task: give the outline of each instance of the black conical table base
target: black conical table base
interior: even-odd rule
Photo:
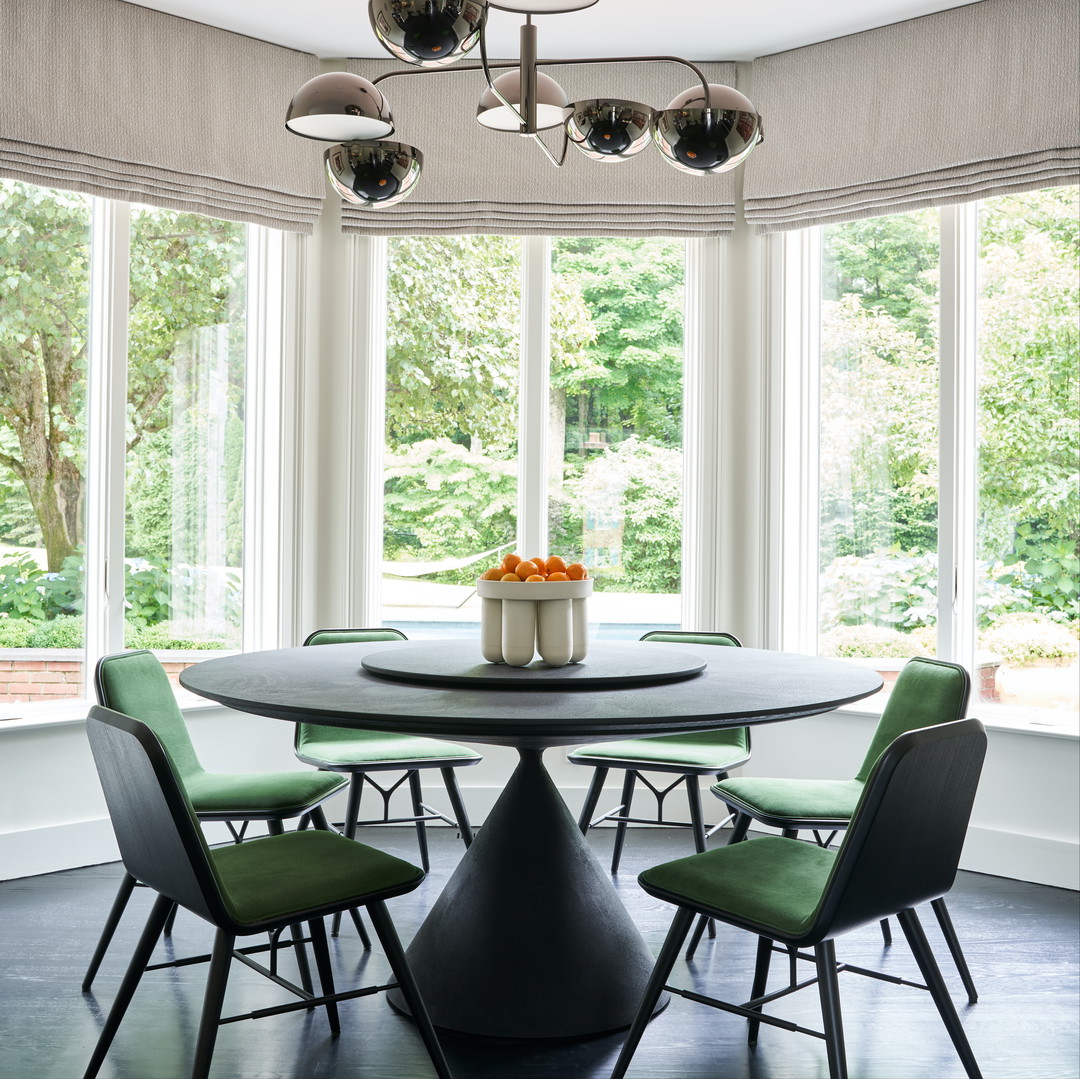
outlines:
[[[608,875],[594,857],[535,750],[522,750],[520,763],[483,826],[406,951],[434,1024],[442,1030],[480,1037],[533,1040],[586,1037],[627,1027],[631,1023],[653,965],[653,957],[617,896]],[[393,991],[389,997],[396,1008],[407,1010],[399,992]]]

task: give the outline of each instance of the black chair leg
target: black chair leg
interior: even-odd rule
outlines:
[[[932,901],[932,908],[935,914],[942,933],[953,959],[967,994],[969,1003],[974,1005],[978,1000],[978,994],[970,971],[958,939],[944,899],[940,897]]]
[[[612,1072],[611,1079],[622,1079],[652,1015],[664,986],[678,956],[694,916],[690,909],[679,907],[677,911],[647,984],[638,1010],[630,1027],[620,1055]]]
[[[819,995],[823,1020],[830,1079],[847,1079],[847,1070],[834,942],[830,940],[824,940],[814,949],[817,972]]]
[[[466,849],[471,845],[474,837],[471,825],[458,782],[455,769],[451,767],[440,769],[447,793],[462,840]]]
[[[686,786],[688,805],[696,853],[704,853],[707,848],[707,839],[701,802],[699,776],[691,774],[683,777]],[[715,938],[716,932],[714,921],[710,919],[706,919],[709,938]]]
[[[909,909],[898,913],[897,918],[913,953],[958,1055],[969,1079],[982,1079],[980,1070],[962,1025],[916,913]]]
[[[81,987],[84,992],[89,991],[98,970],[137,882],[134,877],[125,872],[123,876],[91,959],[84,976]]]
[[[311,919],[308,924],[320,982],[322,996],[332,996],[335,991],[334,982],[324,923],[321,918]],[[326,1001],[325,1006],[332,1037],[340,1036],[340,1020],[336,1001]]]
[[[413,769],[408,771],[408,779],[414,816],[420,818],[424,814],[422,789],[419,770]],[[422,868],[426,874],[430,868],[428,845],[424,820],[418,819],[415,824]]]
[[[449,1067],[401,944],[395,928],[383,902],[376,901],[367,905],[369,916],[382,945],[386,957],[437,1073],[439,1079],[452,1079]]]
[[[745,840],[752,819],[748,814],[736,812],[731,834],[728,839],[728,845],[734,844]]]
[[[235,937],[219,929],[216,934],[207,979],[192,1071],[192,1079],[207,1079],[218,1032],[221,1013],[235,941]]]
[[[578,821],[579,828],[583,835],[587,834],[594,813],[609,769],[605,767],[595,767],[593,774]]]
[[[631,810],[631,806],[636,779],[636,772],[629,768],[625,774],[621,800],[622,804],[620,815],[624,818],[628,816]],[[627,828],[627,823],[625,819],[619,819],[617,826],[611,866],[611,874],[617,874]]]
[[[758,941],[754,977],[751,992],[751,1000],[755,1000],[764,995],[767,986],[769,970],[773,948],[773,943],[771,939],[759,936]],[[760,1022],[751,1019],[748,1024],[748,1045],[753,1046],[757,1044]]]
[[[891,927],[888,918],[880,920],[880,925],[884,946],[891,946],[893,942]]]
[[[85,1072],[84,1079],[94,1079],[100,1069],[125,1013],[161,935],[164,924],[173,905],[171,900],[160,894],[156,899],[130,961]]]
[[[343,825],[343,833],[347,839],[355,839],[361,799],[363,791],[364,776],[362,772],[353,772],[350,777],[350,783],[348,791],[346,813]],[[353,919],[365,950],[370,950],[370,941],[358,912],[353,912]],[[339,933],[341,921],[341,911],[333,915],[331,930],[331,935],[336,937]]]

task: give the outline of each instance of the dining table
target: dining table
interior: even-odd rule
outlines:
[[[544,750],[594,742],[788,721],[825,712],[876,693],[883,683],[878,673],[838,660],[753,648],[706,648],[658,642],[595,641],[581,662],[552,668],[538,661],[519,667],[486,662],[477,640],[414,640],[301,647],[232,654],[191,665],[179,675],[183,688],[233,709],[280,720],[401,733],[515,748],[519,759],[500,796],[407,947],[407,956],[436,1026],[444,1033],[515,1042],[584,1038],[626,1028],[632,1020],[653,965],[653,956],[616,893],[611,877],[596,859],[543,762]],[[407,1012],[404,1001],[392,991],[391,1005]]]

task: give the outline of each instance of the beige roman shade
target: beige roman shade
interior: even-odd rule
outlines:
[[[1001,193],[1076,182],[1080,179],[1080,83],[1078,79],[1078,5],[1076,0],[983,0],[977,3],[754,61],[751,96],[765,121],[766,139],[746,163],[745,217],[765,233],[978,199]]]
[[[343,204],[343,231],[382,235],[415,234],[556,234],[566,236],[699,236],[728,234],[734,225],[736,186],[732,173],[709,176],[684,175],[667,163],[653,145],[625,162],[595,163],[570,146],[564,167],[554,167],[532,140],[486,129],[475,121],[476,105],[485,85],[482,72],[450,70],[391,79],[378,83],[392,105],[396,128],[392,138],[418,147],[424,155],[424,170],[416,190],[398,206],[380,209]],[[664,108],[678,93],[696,83],[693,71],[673,63],[629,63],[598,66],[574,65],[541,68],[560,83],[573,101],[606,94]],[[368,78],[405,67],[392,61],[352,60],[347,69]],[[698,64],[709,81],[734,85],[735,64]],[[561,148],[559,128],[542,135],[549,146]]]
[[[32,183],[308,233],[321,209],[325,186],[315,146],[284,131],[283,114],[295,88],[319,72],[315,57],[116,0],[4,0],[0,5],[0,36],[5,57],[0,76],[0,175]]]

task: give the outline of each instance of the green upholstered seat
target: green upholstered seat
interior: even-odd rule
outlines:
[[[425,828],[428,821],[441,820],[458,829],[466,847],[472,843],[473,833],[454,769],[479,763],[483,756],[470,748],[433,738],[334,727],[309,723],[297,723],[294,747],[298,759],[323,771],[349,774],[349,792],[343,829],[346,836],[353,839],[360,825],[414,823],[423,869],[429,870],[429,855]],[[407,640],[405,633],[387,626],[367,629],[327,629],[314,631],[303,643],[309,646]],[[424,802],[420,774],[421,770],[439,768],[454,816],[445,815]],[[364,786],[374,790],[382,800],[382,817],[358,820]],[[391,817],[390,796],[407,781],[411,800],[411,815]],[[403,772],[402,776],[390,785],[382,785],[374,775],[383,772]],[[333,932],[338,932],[338,922],[335,918]]]
[[[719,825],[707,832],[701,808],[699,776],[707,775],[720,779],[726,778],[729,771],[750,759],[750,734],[746,726],[718,730],[606,742],[577,748],[567,755],[571,763],[595,768],[579,819],[579,826],[584,834],[592,827],[610,819],[617,824],[611,867],[613,873],[618,871],[627,825],[631,823],[657,824],[692,828],[697,852],[705,851],[708,837]],[[738,647],[740,642],[733,635],[719,632],[653,631],[642,636],[642,641],[691,645]],[[625,771],[621,803],[606,813],[593,817],[607,774],[612,767]],[[683,784],[686,790],[690,821],[672,820],[664,818],[664,801],[667,795]],[[639,781],[654,794],[657,806],[655,819],[632,816],[632,802],[636,786]],[[673,782],[654,784],[645,776],[646,772],[678,776]]]
[[[922,657],[910,660],[901,671],[886,704],[856,777],[848,780],[750,777],[729,778],[712,786],[712,792],[737,814],[730,842],[742,841],[752,820],[780,829],[792,837],[802,830],[813,830],[823,844],[830,840],[819,833],[846,828],[876,762],[889,745],[902,733],[960,719],[965,714],[971,682],[965,669],[955,664]],[[934,910],[971,1002],[977,1001],[977,993],[943,899],[935,899]],[[700,935],[700,927],[690,946],[691,955]],[[892,940],[886,923],[883,927],[887,941]]]
[[[87,719],[87,731],[126,871],[159,893],[84,1075],[89,1079],[97,1074],[174,905],[178,903],[216,927],[192,1076],[203,1079],[209,1072],[218,1026],[223,1022],[324,1006],[333,1035],[340,1033],[337,1001],[388,988],[358,989],[336,994],[323,920],[324,915],[365,905],[395,976],[439,1075],[447,1079],[450,1073],[384,902],[415,889],[425,877],[418,867],[325,830],[306,830],[271,836],[216,850],[209,849],[170,753],[147,724],[117,712],[95,706]],[[276,933],[306,921],[323,991],[319,997],[291,984],[247,957],[247,962],[299,997],[299,1001],[221,1020],[221,1011],[236,938],[262,932]],[[293,942],[301,950],[307,942],[302,939]]]
[[[811,984],[818,984],[830,1077],[840,1079],[847,1076],[838,979],[840,969],[874,976],[874,972],[836,964],[835,937],[888,916],[897,915],[939,1013],[969,1078],[978,1079],[980,1071],[914,909],[924,901],[940,899],[953,885],[986,750],[986,734],[977,719],[947,721],[900,734],[876,757],[838,851],[776,835],[731,845],[653,867],[637,878],[645,892],[678,908],[611,1079],[621,1079],[652,1017],[661,992],[685,993],[667,982],[695,916],[721,921],[759,936],[757,963],[749,1000],[739,1003],[708,997],[699,978],[685,996],[749,1019],[749,1044],[756,1044],[761,1023],[805,1033],[816,1033],[765,1011],[775,1001]],[[769,963],[777,943],[794,955],[792,963],[813,958],[816,977],[799,983],[793,976],[787,989],[768,993]],[[817,1074],[816,1061],[801,1059],[802,1074]],[[893,1016],[863,1008],[863,1013],[894,1023]],[[813,948],[813,957],[797,949]],[[662,1015],[653,1025],[663,1028]]]
[[[265,821],[272,832],[281,832],[283,821],[308,816],[320,827],[327,828],[320,804],[347,785],[343,777],[295,769],[271,772],[208,772],[199,761],[167,674],[157,657],[145,649],[104,656],[95,668],[95,683],[98,700],[103,706],[145,722],[166,748],[199,820],[226,821],[239,840],[248,821]],[[85,990],[91,985],[137,881],[125,874],[82,983]],[[233,826],[236,822],[242,825],[238,832]]]

